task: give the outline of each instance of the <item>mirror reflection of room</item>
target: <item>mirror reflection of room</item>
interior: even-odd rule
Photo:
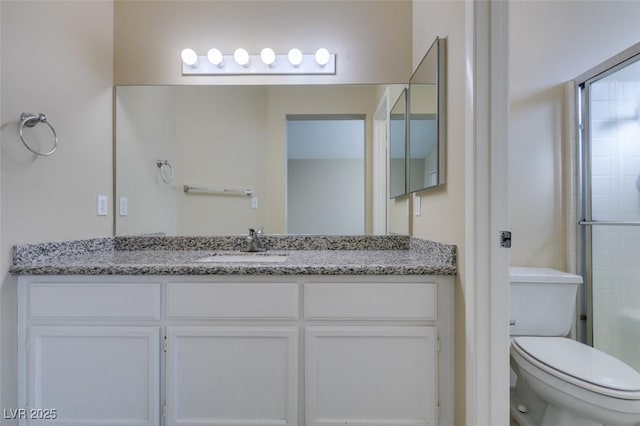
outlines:
[[[116,217],[116,235],[158,234],[175,235],[229,235],[246,233],[249,226],[264,227],[266,233],[372,234],[371,173],[366,173],[365,159],[371,157],[372,145],[372,117],[386,85],[286,86],[120,86],[116,88],[116,199],[126,198],[128,205],[128,215]],[[339,118],[332,131],[337,132],[316,143],[316,152],[296,150],[293,158],[287,158],[287,143],[296,144],[289,137],[305,120],[289,120],[294,117]],[[298,166],[304,156],[314,156],[316,166],[321,158],[332,157],[334,166],[355,160],[358,164],[354,167],[318,171],[314,178],[308,175],[310,168],[303,168],[306,174],[303,182]],[[175,177],[167,183],[156,163],[158,159],[170,161]],[[229,191],[219,194],[183,190],[185,185]],[[344,118],[357,118],[358,136],[354,137]],[[309,210],[314,203],[324,205],[322,210]],[[353,217],[348,222],[330,219],[337,217]],[[308,148],[312,146],[311,136],[304,136]],[[318,213],[325,219],[318,222]]]
[[[445,159],[445,147],[446,143],[445,126],[445,109],[446,105],[445,86],[445,39],[437,38],[429,49],[411,77],[409,85],[408,144],[408,192],[416,192],[434,188],[446,182]]]

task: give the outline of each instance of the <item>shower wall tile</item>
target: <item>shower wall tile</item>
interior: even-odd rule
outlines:
[[[591,145],[591,155],[598,158],[603,157],[610,157],[615,153],[614,146],[615,142],[616,144],[616,139],[611,137],[593,137]]]
[[[634,133],[628,137],[621,137],[620,140],[621,155],[627,157],[640,157],[640,138],[638,137],[638,133],[640,130],[640,122],[636,126],[635,124],[636,129],[629,129]],[[632,127],[631,125],[627,127]]]
[[[605,80],[591,85],[592,106],[591,110],[592,154],[592,208],[595,220],[640,221],[640,193],[637,186],[640,172],[640,82],[617,82]],[[622,310],[640,311],[640,271],[638,264],[640,257],[640,229],[620,226],[616,227],[593,227],[593,297],[594,343],[596,347],[615,354],[619,345],[619,337],[615,332]]]
[[[615,100],[633,100],[637,101],[640,97],[640,82],[630,81],[628,82],[613,82],[608,84],[615,84]]]
[[[595,123],[597,119],[599,121],[601,120],[605,122],[612,119],[613,110],[614,104],[609,100],[602,100],[598,101],[593,101],[591,104],[591,110],[592,118]]]
[[[591,97],[594,101],[607,100],[615,98],[615,84],[607,82],[599,82],[590,86],[591,90]]]

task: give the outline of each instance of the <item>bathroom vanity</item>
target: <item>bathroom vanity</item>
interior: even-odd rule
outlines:
[[[184,238],[174,237],[124,237],[17,247],[11,272],[19,276],[19,406],[31,410],[55,410],[56,420],[65,425],[298,425],[314,426],[338,424],[379,425],[453,425],[453,277],[457,271],[455,247],[407,237],[317,237],[265,236],[266,253],[249,254],[238,251],[239,237]],[[21,420],[20,425],[45,424],[36,416]]]

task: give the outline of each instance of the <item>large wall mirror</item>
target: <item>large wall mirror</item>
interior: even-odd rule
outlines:
[[[373,118],[385,93],[403,93],[389,113],[389,192],[386,212],[388,232],[409,233],[406,193],[437,187],[445,183],[445,45],[443,39],[436,39],[413,75],[406,92],[406,84],[368,85],[197,86],[116,86],[115,137],[115,235],[226,235],[246,233],[249,227],[264,227],[267,233],[372,234],[374,218],[372,157],[374,146]],[[314,133],[315,144],[335,145],[339,138],[334,132],[355,116],[364,123],[364,149],[346,150],[343,156],[338,149],[297,153],[291,158],[287,147],[292,118],[334,122],[326,135]],[[337,227],[314,230],[313,223],[294,227],[288,218],[296,213],[297,204],[323,216],[320,209],[331,208],[331,215],[353,209],[361,218],[353,231]],[[291,179],[289,167],[300,166],[296,170],[305,172],[304,177]],[[350,173],[359,173],[358,179],[341,182]],[[299,194],[299,199],[289,200],[292,194]],[[312,216],[301,213],[301,219]]]
[[[409,100],[408,117],[408,159],[407,163],[408,173],[408,192],[416,192],[434,188],[446,183],[446,133],[446,106],[445,39],[437,38],[432,45],[416,69],[410,80],[408,96]]]
[[[407,85],[394,85],[236,86],[116,86],[115,137],[115,194],[116,235],[164,234],[169,235],[232,235],[246,233],[249,227],[263,227],[268,234],[299,233],[343,234],[348,233],[372,233],[372,172],[370,164],[373,146],[372,118],[387,88],[392,86],[396,94]],[[311,211],[330,208],[327,218],[356,208],[362,220],[354,231],[337,228],[314,229],[293,221],[297,206],[310,207],[310,203],[318,203]],[[355,117],[360,134],[364,125],[364,140],[354,147],[339,146],[341,138],[355,126],[347,126]],[[288,149],[288,141],[303,124],[313,132]],[[302,214],[295,220],[314,219],[308,214]],[[346,135],[349,141],[355,141],[355,137]],[[321,145],[329,149],[313,149]],[[333,201],[329,207],[326,197]]]

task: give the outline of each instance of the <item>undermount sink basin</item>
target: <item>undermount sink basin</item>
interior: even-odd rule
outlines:
[[[249,253],[226,254],[217,254],[196,259],[196,262],[207,263],[228,263],[232,262],[239,263],[275,263],[287,261],[288,256],[284,254],[275,254],[253,253]]]

